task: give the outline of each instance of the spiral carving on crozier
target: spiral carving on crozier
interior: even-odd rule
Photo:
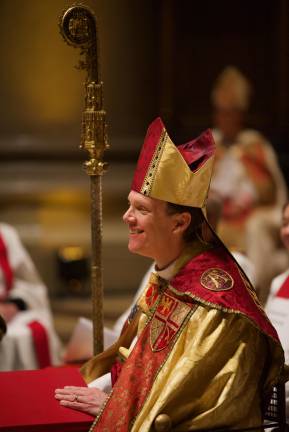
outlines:
[[[80,5],[76,5],[66,10],[60,18],[60,30],[62,35],[68,44],[72,45],[76,47],[80,47],[87,48],[95,42],[96,34],[96,30],[95,17],[92,11],[88,7]]]

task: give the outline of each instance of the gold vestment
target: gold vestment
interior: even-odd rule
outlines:
[[[144,432],[152,430],[154,421],[159,414],[168,414],[172,420],[173,431],[185,431],[223,427],[234,428],[257,426],[262,423],[262,410],[268,400],[273,385],[278,382],[283,371],[284,359],[281,346],[274,336],[274,329],[271,336],[242,312],[206,302],[192,292],[194,306],[178,329],[167,356],[153,372],[146,364],[139,369],[131,360],[133,353],[139,350],[140,360],[142,356],[142,344],[146,344],[146,356],[148,352],[147,343],[150,343],[151,357],[158,355],[163,349],[161,345],[153,345],[160,321],[153,323],[162,301],[155,308],[151,308],[147,300],[153,298],[157,291],[150,291],[154,283],[154,275],[138,302],[140,312],[122,334],[120,343],[90,361],[83,369],[84,377],[88,382],[100,375],[109,371],[119,348],[121,353],[121,357],[127,357],[125,364],[127,368],[121,372],[122,384],[125,372],[131,370],[131,384],[137,379],[141,387],[143,373],[144,398],[139,408],[126,425],[122,421],[124,409],[134,403],[133,395],[128,395],[124,402],[121,390],[113,390],[103,410],[92,430],[123,431]],[[213,276],[220,274],[224,292],[229,289],[231,293],[241,285],[245,289],[237,266],[227,252],[220,249],[229,261],[225,263],[222,271],[219,266],[224,262],[219,250],[216,255],[216,267],[203,272],[202,276],[213,270],[219,270]],[[174,277],[188,260],[188,251],[182,257],[165,270],[158,273],[157,278],[174,283]],[[159,296],[168,300],[174,292],[178,299],[188,303],[188,298],[183,300],[184,293],[169,284]],[[198,258],[191,258],[189,264],[199,260],[197,265],[206,263],[215,253],[214,249],[199,254]],[[136,331],[141,345],[129,346]],[[145,380],[155,373],[151,388],[145,387]],[[146,342],[143,337],[149,326],[151,328],[150,341]],[[210,293],[210,288],[198,287],[195,291],[203,289],[211,295],[217,297],[219,293]],[[233,273],[228,273],[229,269],[234,269]],[[252,300],[251,295],[248,291],[247,296]],[[267,323],[267,318],[260,313]],[[185,295],[190,295],[188,290]]]

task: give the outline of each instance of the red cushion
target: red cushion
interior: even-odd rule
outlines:
[[[33,432],[62,431],[77,432],[88,431],[95,417],[74,410],[63,407],[59,403],[54,397],[54,392],[56,388],[61,388],[67,385],[86,386],[78,369],[74,367],[62,367],[56,368],[50,367],[39,370],[28,371],[0,372],[0,432],[22,431]]]

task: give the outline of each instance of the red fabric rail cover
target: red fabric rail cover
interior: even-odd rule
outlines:
[[[59,402],[54,397],[54,392],[56,388],[61,388],[66,385],[83,386],[87,386],[82,378],[78,369],[74,367],[50,367],[45,369],[30,371],[0,372],[0,432],[52,432],[87,432],[92,424],[94,417],[83,413],[60,406]]]
[[[34,346],[39,369],[46,367],[51,366],[51,361],[49,344],[47,332],[44,326],[38,321],[35,320],[28,323],[28,327],[30,328],[32,336]]]

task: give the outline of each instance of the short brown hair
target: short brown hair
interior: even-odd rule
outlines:
[[[185,206],[167,202],[167,208],[168,214],[184,213],[185,211],[191,215],[191,221],[184,234],[184,238],[185,242],[189,243],[197,237],[200,236],[202,239],[202,227],[205,220],[204,216],[200,208]]]

